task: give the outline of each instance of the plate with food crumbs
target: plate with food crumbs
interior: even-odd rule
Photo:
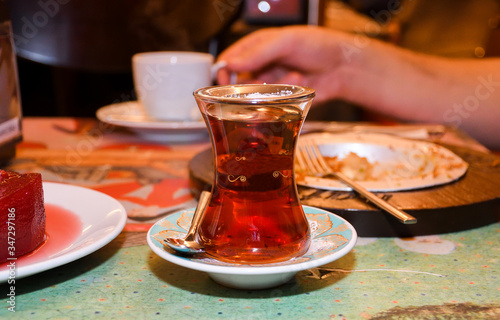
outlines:
[[[300,141],[304,142],[309,139],[317,144],[319,150],[330,167],[335,171],[341,172],[367,189],[374,192],[380,192],[412,190],[448,184],[461,178],[467,172],[468,163],[447,148],[430,142],[399,138],[391,135],[367,133],[344,133],[340,134],[328,133],[315,133],[300,136]],[[352,189],[333,177],[313,176],[296,166],[296,181],[298,185],[327,190],[348,191]]]

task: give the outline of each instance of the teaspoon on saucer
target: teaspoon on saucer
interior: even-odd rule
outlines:
[[[193,218],[189,230],[184,238],[167,238],[163,240],[164,245],[166,245],[178,252],[185,254],[191,254],[200,253],[204,251],[203,246],[198,243],[195,239],[199,224],[211,197],[211,193],[207,191],[203,191],[200,196],[199,202],[193,215]]]

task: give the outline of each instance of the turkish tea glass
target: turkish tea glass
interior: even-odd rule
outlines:
[[[257,84],[216,86],[198,89],[194,93],[197,103],[207,125],[212,144],[215,169],[211,200],[201,221],[198,233],[198,241],[205,247],[206,253],[219,260],[235,263],[271,263],[288,260],[301,255],[306,252],[310,244],[310,232],[308,223],[299,200],[295,181],[294,166],[295,149],[301,127],[308,111],[315,93],[313,89],[298,86],[271,84],[258,85]]]

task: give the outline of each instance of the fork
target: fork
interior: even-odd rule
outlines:
[[[314,141],[308,140],[303,141],[299,140],[299,145],[297,155],[298,164],[301,169],[314,175],[329,175],[333,176],[351,188],[363,197],[379,208],[391,214],[404,224],[415,224],[418,219],[403,211],[398,209],[366,189],[358,183],[354,181],[342,173],[332,170],[326,162],[319,150],[318,146]]]

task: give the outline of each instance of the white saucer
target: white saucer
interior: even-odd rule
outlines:
[[[196,121],[164,121],[151,118],[145,113],[140,103],[136,101],[130,101],[110,105],[102,107],[96,113],[96,117],[101,121],[113,125],[127,128],[147,139],[157,141],[173,142],[176,141],[183,142],[204,139],[208,139],[208,132],[205,124],[202,120]]]
[[[46,257],[38,255],[36,251],[32,254],[27,256],[25,262],[21,256],[16,262],[15,279],[19,279],[66,264],[94,252],[110,242],[123,230],[127,217],[124,207],[116,199],[97,191],[81,187],[56,183],[44,182],[43,186],[45,203],[59,206],[77,215],[81,222],[81,230],[79,236],[67,247]],[[9,276],[9,269],[3,265],[0,270],[0,282],[6,282]],[[49,237],[44,246],[48,246],[61,240],[54,237]]]
[[[183,237],[187,231],[194,209],[179,211],[164,218],[155,223],[148,232],[147,241],[152,250],[161,257],[175,264],[192,269],[207,272],[212,279],[221,284],[230,287],[240,289],[261,289],[273,287],[283,284],[290,280],[297,272],[329,263],[340,258],[349,252],[355,245],[358,236],[352,225],[342,218],[330,212],[309,206],[302,206],[311,227],[312,241],[309,250],[302,256],[284,262],[269,264],[233,264],[219,261],[203,255],[193,257],[177,255],[169,248],[163,246],[162,239],[169,237]]]

